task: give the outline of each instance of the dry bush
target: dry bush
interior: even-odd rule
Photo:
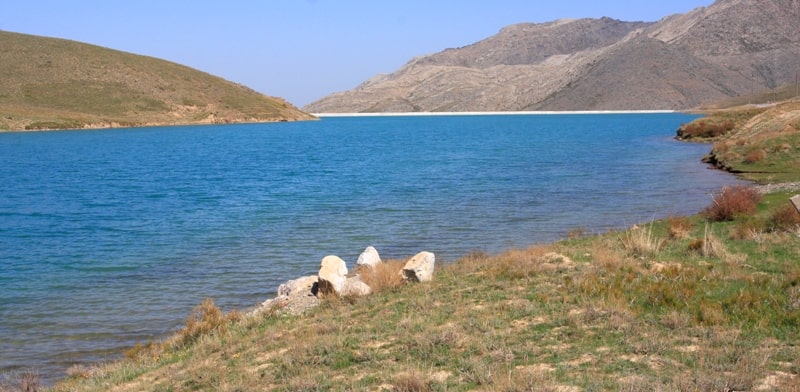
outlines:
[[[751,215],[756,212],[758,204],[762,199],[761,195],[754,186],[737,186],[723,187],[719,194],[714,197],[711,205],[705,208],[702,212],[703,216],[712,221],[729,221],[740,215]]]
[[[797,230],[800,225],[800,214],[794,206],[788,203],[782,205],[773,211],[767,222],[767,228],[772,231],[783,231],[792,232]]]
[[[766,151],[759,149],[754,149],[747,152],[744,157],[743,162],[746,163],[751,164],[759,162],[766,158]]]
[[[124,356],[128,359],[133,359],[156,358],[161,353],[162,349],[161,345],[150,341],[145,344],[138,343],[129,349],[125,351]]]
[[[665,242],[664,240],[656,237],[653,233],[653,229],[652,225],[648,227],[635,227],[625,232],[620,238],[623,246],[629,255],[636,257],[653,256],[657,255],[663,246]]]
[[[670,238],[677,239],[687,238],[694,225],[688,218],[681,216],[678,217],[668,217],[667,221],[668,225],[668,231]]]
[[[730,131],[735,128],[735,124],[731,121],[725,121],[720,123],[712,122],[702,119],[681,126],[678,132],[679,136],[684,139],[699,138],[711,138],[720,136]]]
[[[723,241],[714,236],[712,232],[709,231],[708,226],[706,226],[703,240],[701,250],[701,254],[705,257],[714,257],[724,259],[729,256],[727,249]]]
[[[426,392],[431,390],[430,382],[423,377],[419,372],[413,371],[415,372],[407,373],[395,377],[392,387],[392,391],[399,392]]]
[[[713,151],[717,153],[724,153],[729,151],[731,147],[731,146],[728,142],[724,141],[713,143],[712,150]]]
[[[171,341],[174,346],[180,347],[193,342],[203,335],[212,332],[226,332],[229,323],[239,319],[242,316],[236,312],[232,312],[226,315],[215,304],[213,299],[207,298],[200,304],[195,307],[189,317],[187,317],[184,328],[177,332]]]
[[[404,265],[404,261],[394,260],[388,260],[371,267],[363,267],[359,268],[359,274],[363,282],[367,284],[374,292],[379,292],[383,290],[394,288],[402,285],[404,281],[401,272]]]
[[[731,233],[731,239],[736,240],[760,240],[762,237],[765,230],[765,224],[762,220],[756,219],[746,219],[741,221],[737,222]]]

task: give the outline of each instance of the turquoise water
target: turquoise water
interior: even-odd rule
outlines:
[[[554,115],[327,118],[316,122],[0,134],[0,373],[35,368],[47,379],[59,378],[69,365],[116,358],[124,347],[163,336],[179,327],[194,305],[211,296],[224,310],[250,308],[273,295],[278,283],[316,271],[322,257],[336,253],[351,265],[366,246],[375,246],[384,258],[403,258],[425,249],[435,253],[438,261],[451,261],[472,250],[494,251],[560,238],[575,227],[596,233],[670,215],[695,213],[708,204],[710,192],[737,180],[727,174],[709,169],[699,161],[709,146],[672,141],[676,127],[694,117],[678,114]]]

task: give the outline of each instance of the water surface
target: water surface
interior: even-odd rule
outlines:
[[[404,258],[424,249],[435,253],[438,260],[451,261],[472,250],[494,251],[562,238],[571,228],[599,232],[674,214],[694,214],[710,202],[710,192],[736,180],[699,162],[710,147],[673,141],[675,128],[694,117],[680,114],[565,115],[326,118],[316,122],[0,134],[0,372],[34,368],[51,381],[72,364],[116,358],[123,348],[175,331],[194,305],[211,296],[224,310],[254,306],[274,294],[276,286],[285,280],[316,272],[321,258],[334,253],[352,265],[365,246],[374,245],[384,258]]]

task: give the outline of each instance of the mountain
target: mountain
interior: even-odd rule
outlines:
[[[0,31],[0,129],[47,129],[182,124],[301,120],[314,118],[281,99],[265,96],[248,88],[191,68],[159,59],[127,53],[73,41]]]
[[[527,110],[616,110],[683,109],[793,82],[800,66],[800,0],[719,0],[710,6],[698,8],[688,13],[669,16],[657,22],[625,22],[609,18],[565,20],[539,24],[517,24],[502,29],[498,34],[470,45],[416,58],[391,74],[377,76],[348,91],[333,94],[303,107],[310,112],[522,111]]]

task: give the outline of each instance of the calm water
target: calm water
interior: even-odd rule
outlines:
[[[708,169],[699,161],[709,146],[673,142],[674,129],[693,117],[677,114],[329,118],[318,122],[0,134],[0,372],[34,368],[51,381],[72,364],[116,358],[123,348],[173,332],[201,299],[211,297],[225,310],[250,307],[271,296],[281,281],[316,272],[322,256],[336,253],[351,265],[366,246],[374,245],[384,258],[404,258],[424,249],[434,252],[439,260],[450,261],[472,250],[494,251],[557,239],[576,227],[595,233],[674,214],[693,214],[709,203],[709,192],[736,181],[726,174]]]

